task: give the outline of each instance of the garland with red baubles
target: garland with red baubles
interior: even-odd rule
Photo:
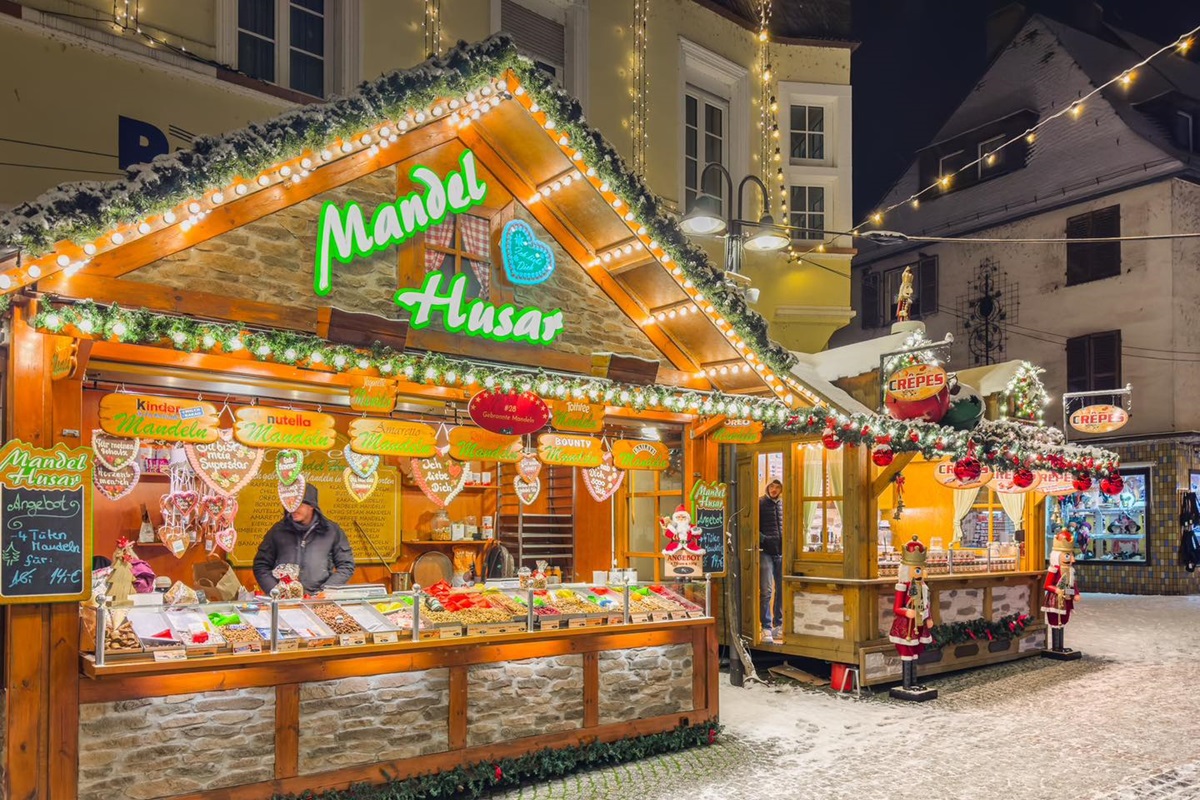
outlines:
[[[955,476],[964,481],[977,480],[984,466],[995,471],[1013,471],[1012,482],[1020,488],[1033,485],[1036,470],[1072,476],[1075,490],[1086,492],[1096,481],[1104,494],[1118,495],[1124,487],[1117,454],[1104,449],[1066,445],[1058,429],[1008,421],[983,421],[968,432],[925,422],[893,420],[884,417],[858,414],[849,416],[814,410],[793,415],[785,424],[785,430],[796,435],[818,435],[826,448],[837,449],[842,446],[862,446],[871,448],[872,463],[885,468],[899,453],[918,453],[931,460],[953,459]]]

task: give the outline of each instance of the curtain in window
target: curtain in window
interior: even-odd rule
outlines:
[[[831,490],[831,494],[840,498],[843,494],[843,450],[830,451],[827,467]],[[843,513],[843,499],[837,499],[832,501],[837,513],[836,517],[844,538],[845,531]],[[841,550],[843,539],[839,537],[836,549]],[[831,531],[830,536],[830,544],[834,543]]]
[[[961,524],[966,515],[971,511],[978,493],[978,489],[953,489],[953,504],[954,514],[952,534],[950,538],[950,542],[960,542],[963,534]]]
[[[445,248],[450,248],[453,243],[455,218],[451,217],[440,224],[430,228],[425,233],[425,242],[426,246],[424,260],[426,273],[440,269],[445,259],[445,253],[434,250],[431,246]]]
[[[490,292],[490,281],[491,273],[489,240],[490,228],[490,220],[486,218],[462,214],[459,218],[462,237],[462,248],[465,252],[484,257],[480,259],[467,259],[467,263],[474,274],[480,286],[480,297],[487,297]]]
[[[803,471],[803,484],[802,491],[804,497],[820,498],[823,494],[822,489],[823,485],[822,444],[816,443],[804,446]],[[808,533],[820,501],[802,503],[803,526],[801,534],[803,544],[806,550],[809,542]]]
[[[1015,529],[1020,530],[1024,527],[1023,517],[1025,508],[1026,494],[1004,493],[996,492],[997,496],[1006,514],[1012,522]]]

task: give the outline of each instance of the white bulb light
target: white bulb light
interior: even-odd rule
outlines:
[[[57,257],[56,262],[60,267],[66,267],[70,262],[69,257],[64,254]]]
[[[218,192],[213,194],[211,200],[213,204],[220,204],[224,202],[224,196],[222,192]]]
[[[27,272],[30,278],[34,279],[38,279],[41,275],[42,271],[40,266],[36,264],[32,264],[27,268]]]
[[[197,214],[201,212],[201,207],[198,202],[193,201],[188,204],[188,211],[192,214]]]
[[[151,226],[147,222],[143,221],[138,224],[137,229],[140,234],[145,235],[151,232]]]
[[[111,235],[111,239],[114,244],[120,245],[124,240],[124,236],[119,232],[115,232]]]

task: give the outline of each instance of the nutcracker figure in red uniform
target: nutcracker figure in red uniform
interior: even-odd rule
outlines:
[[[1048,628],[1049,655],[1054,655],[1079,654],[1063,645],[1064,627],[1069,622],[1074,605],[1080,600],[1075,580],[1075,570],[1074,537],[1070,531],[1064,530],[1055,536],[1044,586],[1044,597],[1042,607]]]
[[[893,609],[896,616],[889,633],[889,640],[895,645],[902,662],[903,690],[907,693],[918,693],[926,691],[926,687],[919,685],[916,679],[916,660],[924,651],[926,645],[932,642],[931,630],[932,622],[928,588],[924,580],[924,573],[927,551],[915,536],[903,547],[895,592]]]

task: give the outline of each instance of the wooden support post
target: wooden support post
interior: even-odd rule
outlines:
[[[891,464],[884,468],[871,484],[871,489],[873,497],[878,497],[887,487],[895,476],[915,458],[916,453],[903,453],[895,455]]]
[[[583,727],[590,729],[599,725],[599,652],[586,652],[583,657],[583,691],[584,695],[583,718]]]
[[[300,693],[298,684],[283,684],[276,686],[275,741],[275,779],[295,777],[299,770],[299,699]]]
[[[450,750],[460,750],[465,748],[467,744],[467,738],[468,674],[467,667],[463,665],[454,665],[449,668],[449,723],[448,742]]]

